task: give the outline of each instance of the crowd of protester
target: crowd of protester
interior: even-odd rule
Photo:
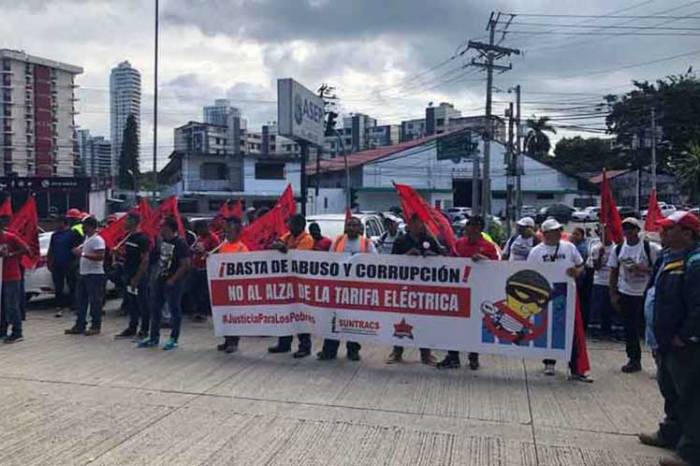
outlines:
[[[624,340],[627,360],[621,371],[626,374],[642,371],[642,339],[646,339],[656,365],[658,385],[664,400],[665,418],[656,433],[639,435],[642,443],[676,450],[678,455],[660,463],[670,465],[700,464],[700,220],[691,213],[679,212],[661,220],[660,244],[644,236],[642,222],[632,217],[622,220],[624,240],[615,245],[599,225],[594,235],[579,226],[567,234],[563,225],[551,217],[538,226],[530,216],[518,220],[516,233],[499,246],[484,232],[484,220],[478,216],[469,217],[462,236],[450,252],[416,215],[406,219],[405,231],[400,230],[398,217],[384,217],[386,230],[375,242],[365,236],[361,219],[349,216],[344,233],[336,238],[326,238],[317,223],[307,224],[303,215],[293,215],[288,222],[289,231],[270,246],[283,253],[293,249],[358,254],[390,254],[420,256],[452,255],[478,261],[516,261],[565,264],[567,275],[575,279],[579,303],[569,370],[573,381],[593,382],[577,360],[587,333],[598,338]],[[94,336],[101,333],[106,280],[112,280],[123,296],[122,308],[128,316],[128,326],[115,338],[136,340],[138,348],[159,348],[161,328],[171,329],[162,349],[168,351],[178,348],[184,307],[195,321],[204,322],[211,311],[206,269],[207,256],[214,254],[249,252],[241,240],[242,220],[236,217],[227,218],[221,239],[211,229],[208,221],[198,221],[181,237],[177,220],[169,216],[162,221],[158,238],[152,239],[139,230],[140,216],[137,211],[128,212],[125,225],[127,235],[116,250],[109,251],[99,233],[97,220],[71,208],[51,238],[47,259],[55,289],[56,317],[71,309],[76,313],[75,323],[65,334]],[[27,244],[6,228],[10,217],[0,214],[0,255],[3,259],[1,337],[7,345],[22,341],[23,276],[19,258],[29,252]],[[443,369],[461,368],[460,353],[449,350],[439,363],[429,348],[420,348],[421,363]],[[340,341],[325,338],[316,359],[327,362],[337,358]],[[303,358],[313,354],[310,334],[297,334],[298,346],[292,357]],[[272,354],[291,353],[294,336],[283,336],[267,350]],[[236,353],[241,338],[227,335],[217,349],[229,353]],[[347,340],[346,355],[350,361],[360,361],[361,344]],[[385,360],[389,365],[403,362],[403,347],[395,346]],[[480,368],[479,353],[468,353],[468,366],[472,371]],[[543,360],[544,375],[555,375],[555,360]],[[246,221],[250,223],[266,211],[247,210]],[[167,324],[162,320],[167,309]]]

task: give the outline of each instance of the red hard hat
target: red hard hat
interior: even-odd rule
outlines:
[[[74,208],[70,208],[66,213],[65,217],[67,218],[80,220],[82,217],[82,212],[78,209]]]

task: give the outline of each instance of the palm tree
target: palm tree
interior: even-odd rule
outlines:
[[[524,145],[528,154],[536,158],[542,158],[548,155],[551,145],[551,144],[546,132],[556,134],[556,130],[550,123],[550,117],[540,117],[537,119],[528,119],[526,123],[529,129],[524,141]]]
[[[696,201],[700,200],[700,142],[696,142],[689,143],[688,150],[684,152],[677,164],[678,169],[677,172],[682,188],[689,194],[691,201]]]

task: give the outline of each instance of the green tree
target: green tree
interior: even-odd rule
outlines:
[[[554,151],[554,157],[552,161],[555,165],[563,170],[575,173],[586,172],[598,172],[605,168],[612,169],[625,168],[624,163],[620,158],[617,150],[611,149],[611,144],[615,139],[589,138],[583,138],[579,136],[571,138],[563,138],[557,142]]]
[[[120,189],[131,190],[138,189],[138,180],[140,175],[139,166],[139,139],[137,129],[137,124],[134,115],[129,115],[127,119],[123,134],[122,144],[119,162],[119,170],[118,185]]]
[[[528,128],[528,132],[524,141],[524,146],[528,154],[536,158],[543,158],[547,156],[551,147],[551,144],[548,136],[546,133],[556,134],[556,129],[550,123],[550,117],[539,117],[539,118],[528,119],[526,123]]]
[[[689,144],[688,148],[678,160],[676,173],[678,174],[679,180],[683,189],[690,197],[691,201],[696,202],[700,201],[700,142],[693,142]]]

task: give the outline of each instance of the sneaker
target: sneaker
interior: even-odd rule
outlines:
[[[469,368],[474,371],[479,369],[480,368],[479,355],[477,354],[474,355],[470,354],[469,357]]]
[[[556,372],[555,369],[555,364],[553,363],[545,363],[544,366],[544,375],[547,376],[554,376]]]
[[[461,366],[460,360],[448,357],[445,357],[442,361],[438,363],[436,367],[439,369],[459,369]]]
[[[152,340],[151,338],[147,338],[138,342],[137,347],[140,348],[150,348],[157,347],[159,343],[157,340]]]
[[[310,350],[304,349],[299,349],[298,351],[293,354],[293,358],[298,359],[304,358],[310,355],[311,354]]]
[[[231,354],[236,353],[238,350],[238,345],[233,343],[231,343],[226,346],[224,350],[226,352],[224,353]]]
[[[639,372],[642,370],[641,363],[638,361],[633,361],[631,360],[620,369],[624,373],[634,373]]]
[[[85,333],[85,330],[80,328],[76,326],[73,327],[64,331],[64,334],[67,335],[80,335]]]
[[[277,354],[290,352],[291,351],[291,347],[282,347],[278,345],[276,345],[268,348],[268,352],[272,354]]]
[[[162,349],[165,351],[169,351],[174,349],[178,347],[178,343],[175,339],[171,338],[164,344],[164,345]]]
[[[6,344],[12,344],[23,341],[23,337],[20,335],[10,335],[10,336],[4,339],[3,343]]]
[[[87,336],[93,336],[98,335],[101,333],[101,329],[99,328],[91,327],[90,329],[86,330],[84,334]]]
[[[397,352],[393,351],[389,354],[389,355],[386,360],[386,364],[395,364],[403,362],[402,356],[403,355]]]
[[[569,375],[569,380],[578,382],[587,383],[593,383],[594,381],[593,379],[588,376],[584,374],[571,373],[570,377]]]
[[[323,351],[320,351],[316,354],[317,360],[322,361],[326,361],[335,360],[337,356],[329,354]]]
[[[675,448],[671,444],[661,437],[659,435],[657,432],[649,434],[650,433],[642,433],[638,434],[638,438],[641,443],[645,445],[661,448],[673,450]]]
[[[660,459],[659,462],[659,466],[693,466],[691,463],[682,458],[678,455],[674,453],[673,456]]]
[[[348,352],[347,357],[348,360],[356,362],[361,360],[361,357],[359,351],[351,351],[353,352]]]
[[[113,337],[116,339],[128,338],[132,338],[136,336],[136,332],[134,329],[128,328]]]

